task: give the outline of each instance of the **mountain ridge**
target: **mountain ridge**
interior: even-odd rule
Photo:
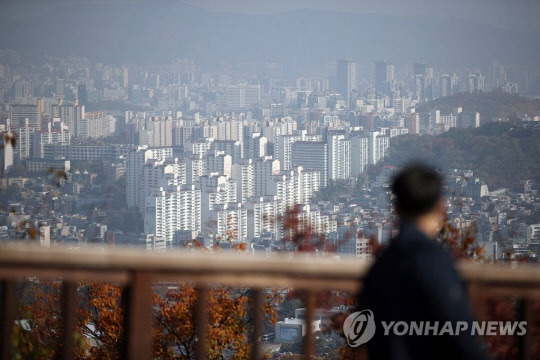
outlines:
[[[455,169],[466,170],[473,170],[476,176],[486,181],[492,190],[504,187],[514,189],[519,188],[521,181],[528,180],[538,181],[540,172],[540,124],[517,121],[513,122],[492,122],[475,129],[453,129],[438,136],[411,134],[392,138],[390,142],[389,154],[382,163],[374,167],[379,168],[385,165],[402,166],[411,162],[420,162],[429,164],[443,170]]]

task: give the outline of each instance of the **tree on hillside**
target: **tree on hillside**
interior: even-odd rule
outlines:
[[[532,127],[527,129],[502,123],[503,124],[490,124],[474,130],[466,129],[452,129],[446,133],[437,136],[427,135],[408,135],[392,138],[387,158],[384,160],[384,164],[401,166],[412,161],[421,161],[442,169],[466,169],[473,170],[475,175],[485,180],[491,188],[507,187],[512,188],[520,184],[522,180],[535,179],[540,173],[540,128]]]
[[[492,118],[515,118],[520,113],[522,113],[534,116],[540,114],[540,100],[531,100],[521,96],[496,91],[494,92],[464,93],[459,93],[451,96],[443,97],[421,104],[417,108],[417,112],[428,112],[435,109],[438,109],[445,113],[450,113],[455,107],[463,107],[463,111],[468,112],[479,112],[483,121],[491,121]]]

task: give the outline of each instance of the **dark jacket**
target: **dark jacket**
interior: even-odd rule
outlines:
[[[463,284],[454,266],[449,253],[437,242],[429,238],[410,223],[402,225],[398,236],[392,240],[389,246],[376,261],[368,273],[359,301],[361,307],[372,310],[376,324],[375,336],[367,343],[370,359],[414,360],[429,359],[487,359],[484,348],[478,339],[470,335],[471,323],[473,319]],[[385,336],[381,321],[405,321],[409,323],[413,321],[439,321],[442,328],[442,322],[449,321],[455,324],[459,321],[466,321],[469,329],[458,336],[427,336],[407,335],[401,336],[391,335]]]

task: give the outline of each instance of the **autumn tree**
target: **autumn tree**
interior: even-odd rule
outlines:
[[[79,305],[77,308],[79,330],[89,341],[88,359],[119,359],[122,345],[122,340],[124,320],[124,313],[121,301],[122,288],[118,285],[111,283],[105,283],[92,282],[88,283],[82,283],[79,289]]]
[[[78,344],[76,354],[78,359],[100,360],[120,358],[124,321],[121,297],[122,291],[121,286],[111,283],[88,282],[79,284],[77,310],[78,319],[76,336]],[[60,291],[61,282],[48,282],[46,287],[30,283],[25,290],[26,304],[20,307],[18,319],[25,319],[15,328],[14,345],[16,354],[22,359],[53,359],[58,355],[62,342],[62,331]],[[152,333],[154,348],[154,358],[166,360],[179,359],[193,359],[197,342],[194,317],[197,300],[197,293],[193,285],[184,283],[164,292],[162,286],[157,286],[154,295],[154,303],[155,325]],[[225,353],[230,354],[232,359],[249,359],[248,327],[251,322],[251,300],[249,290],[215,286],[209,290],[208,315],[209,316],[207,333],[209,359],[222,359]],[[262,311],[266,320],[275,323],[278,318],[273,308],[283,297],[281,290],[266,291]]]
[[[63,335],[61,303],[61,283],[57,281],[38,282],[34,281],[27,281],[21,284],[19,291],[22,298],[17,315],[17,321],[13,329],[12,339],[15,359],[55,359],[58,355],[62,345]],[[74,335],[76,345],[74,349],[76,359],[81,359],[85,357],[86,345],[81,331],[77,331]]]

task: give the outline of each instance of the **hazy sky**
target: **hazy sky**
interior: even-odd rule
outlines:
[[[75,2],[79,3],[84,2],[102,3],[113,2],[136,2],[151,1],[157,6],[169,2],[182,2],[208,10],[219,12],[248,13],[272,13],[303,9],[312,9],[329,10],[341,12],[378,13],[393,15],[424,15],[432,17],[440,17],[464,19],[476,23],[484,24],[506,29],[511,29],[540,33],[540,0],[0,0],[0,12],[3,4],[22,4],[36,2],[42,4],[64,2],[68,4]]]
[[[217,11],[256,13],[266,13],[309,8],[310,9],[317,9],[350,12],[373,13],[382,13],[394,15],[424,15],[436,17],[450,17],[464,19],[474,22],[503,28],[537,32],[540,33],[540,1],[536,0],[185,0],[187,3],[210,10]]]
[[[279,62],[304,66],[321,64],[338,57],[348,57],[367,62],[384,59],[397,63],[427,62],[439,66],[470,66],[489,63],[494,60],[515,64],[539,63],[540,59],[540,0],[0,0],[0,48],[14,48],[33,55],[46,53],[87,56],[100,61],[119,62],[134,61],[152,63],[173,59],[180,56],[191,57],[200,63],[215,64],[232,64],[242,62]]]

